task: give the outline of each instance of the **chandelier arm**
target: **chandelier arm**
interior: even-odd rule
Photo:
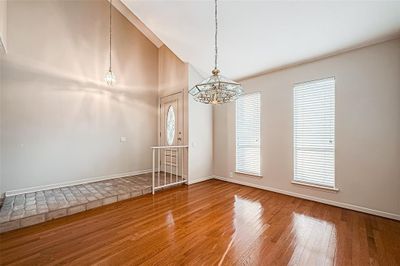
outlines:
[[[215,0],[215,45],[215,69],[218,69],[218,47],[217,43],[218,39],[218,14],[217,12],[218,8],[217,4],[217,0]]]

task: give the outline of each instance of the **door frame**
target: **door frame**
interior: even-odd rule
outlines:
[[[162,96],[161,95],[158,99],[158,123],[157,121],[158,127],[158,134],[157,141],[159,146],[165,145],[161,143],[162,137],[162,124],[161,119],[163,119],[162,108],[162,99],[180,94],[181,94],[181,106],[178,107],[180,110],[177,111],[181,113],[181,133],[182,131],[181,138],[182,138],[181,143],[177,144],[178,145],[184,145],[185,143],[186,138],[186,134],[185,107],[185,97],[184,90],[180,91],[177,91],[177,92]],[[179,128],[175,129],[178,133]],[[179,122],[175,123],[178,125]]]

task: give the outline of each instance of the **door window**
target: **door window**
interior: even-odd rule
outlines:
[[[167,115],[166,128],[166,136],[168,145],[172,145],[174,140],[175,132],[175,116],[174,109],[172,105],[170,105],[168,109]]]

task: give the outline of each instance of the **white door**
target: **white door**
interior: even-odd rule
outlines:
[[[184,141],[183,130],[183,92],[178,93],[163,97],[160,100],[160,146],[174,146],[183,145]],[[161,152],[161,169],[166,172],[175,174],[177,169],[176,167],[182,163],[182,161],[178,161],[179,155],[177,149],[168,149]]]

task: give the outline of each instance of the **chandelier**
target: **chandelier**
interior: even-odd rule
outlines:
[[[112,23],[111,25],[112,19],[112,0],[109,0],[109,69],[104,78],[105,82],[110,86],[111,86],[116,82],[116,78],[114,73],[112,71],[111,62],[112,57],[111,53],[112,43],[112,34],[111,29]]]
[[[212,71],[212,76],[211,76],[199,84],[195,85],[189,92],[193,97],[196,101],[207,104],[221,104],[231,102],[235,100],[243,93],[243,89],[239,83],[230,80],[220,75],[220,72],[218,68],[218,48],[217,44],[218,30],[218,25],[217,0],[215,0],[215,43],[214,41],[215,49],[215,63],[214,68]]]

